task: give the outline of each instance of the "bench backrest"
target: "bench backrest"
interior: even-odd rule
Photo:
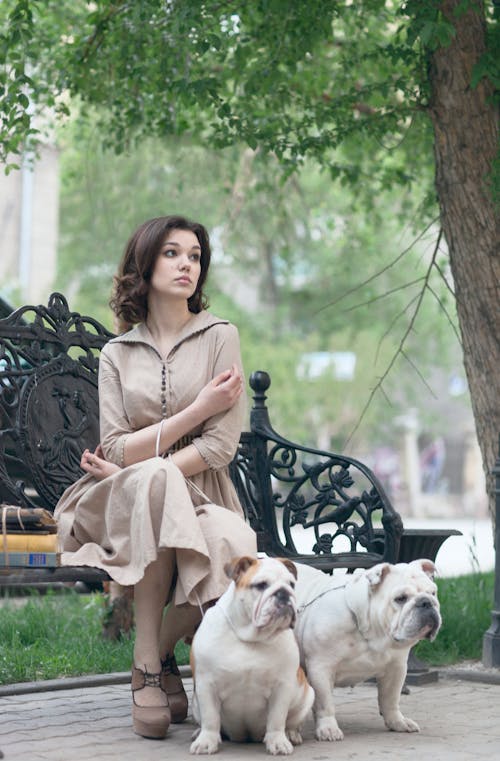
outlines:
[[[0,322],[0,496],[2,501],[27,507],[42,506],[52,510],[65,488],[83,473],[78,466],[84,447],[94,448],[99,440],[97,386],[98,361],[101,348],[113,335],[95,320],[70,311],[65,298],[55,292],[50,298],[47,306],[24,306]]]
[[[24,306],[0,322],[0,501],[27,507],[42,506],[52,511],[64,489],[82,474],[79,464],[83,448],[94,449],[99,439],[97,379],[99,354],[102,347],[113,335],[94,319],[70,311],[65,297],[54,292],[46,306]],[[277,434],[271,426],[265,401],[270,379],[266,372],[256,372],[249,379],[255,398],[250,417],[250,430],[242,434],[237,454],[229,470],[248,520],[257,533],[259,549],[270,554],[294,557],[329,570],[334,567],[368,567],[381,560],[396,561],[403,524],[373,473],[360,462],[351,458],[294,444]]]

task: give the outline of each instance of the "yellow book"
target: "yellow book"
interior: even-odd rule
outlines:
[[[0,534],[0,551],[15,552],[57,552],[59,548],[58,545],[58,538],[57,534],[48,534],[24,533],[12,534],[8,533],[4,535]]]

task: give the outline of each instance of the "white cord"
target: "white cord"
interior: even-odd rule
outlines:
[[[202,604],[198,594],[197,593],[195,589],[194,594],[195,596],[200,610],[202,619],[203,619],[204,615],[205,615],[205,611]]]
[[[155,453],[156,457],[162,456],[160,454],[160,441],[164,420],[164,418],[162,418],[159,424],[156,439]]]

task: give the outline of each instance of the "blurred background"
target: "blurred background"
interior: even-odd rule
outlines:
[[[144,141],[124,156],[104,150],[91,120],[71,119],[43,142],[37,158],[26,154],[21,169],[0,177],[0,295],[8,306],[46,303],[50,292],[58,289],[67,297],[70,308],[94,316],[112,330],[113,322],[108,303],[114,273],[129,235],[140,222],[157,215],[180,212],[207,225],[213,245],[213,263],[207,288],[211,311],[238,324],[246,374],[258,369],[269,371],[273,382],[268,395],[272,424],[287,438],[320,448],[348,453],[366,461],[378,475],[405,520],[468,518],[478,522],[488,517],[485,484],[458,339],[453,299],[442,278],[424,290],[417,321],[410,316],[422,291],[422,283],[439,234],[429,212],[424,233],[422,227],[426,200],[413,186],[368,196],[306,162],[300,173],[289,176],[273,157],[239,145],[219,150],[204,148],[183,138]],[[438,261],[449,278],[445,245],[441,240]],[[404,351],[398,351],[405,335]]]

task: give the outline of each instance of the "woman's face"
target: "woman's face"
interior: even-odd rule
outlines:
[[[174,298],[189,299],[195,292],[201,270],[201,248],[197,237],[192,231],[177,229],[173,229],[167,233],[153,268],[150,284],[150,291]]]

